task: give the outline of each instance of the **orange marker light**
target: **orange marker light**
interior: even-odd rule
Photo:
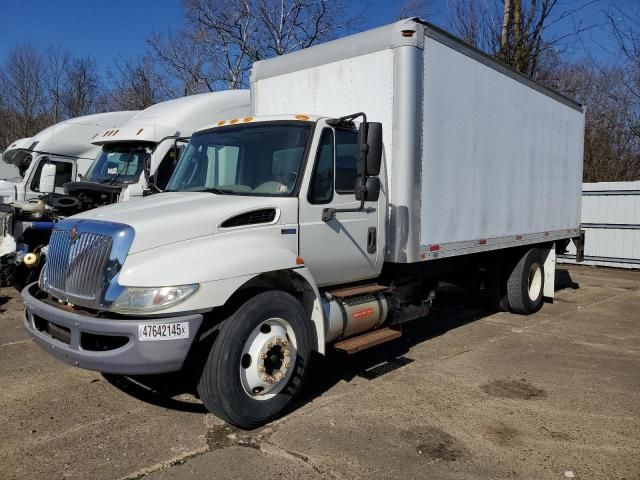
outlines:
[[[222,120],[223,121],[219,121],[217,124],[217,126],[221,126],[225,125],[226,121]]]
[[[247,123],[252,121],[254,119],[251,117],[247,117],[243,119],[243,122]]]
[[[303,121],[309,120],[310,117],[306,115],[300,114],[296,115],[295,114],[295,119],[300,120],[305,120]]]
[[[229,121],[231,122],[229,123],[234,124],[236,124],[240,121],[236,118],[233,119]]]
[[[303,265],[304,263],[304,261],[302,257],[298,256],[296,258],[296,264],[299,265]]]

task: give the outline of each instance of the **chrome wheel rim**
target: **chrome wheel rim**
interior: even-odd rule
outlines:
[[[538,262],[531,265],[528,277],[528,294],[531,301],[536,301],[539,297],[542,286],[542,271]]]
[[[278,394],[288,383],[293,372],[297,356],[297,342],[291,325],[285,320],[281,318],[271,318],[262,322],[253,330],[244,343],[240,360],[240,375],[242,386],[246,394],[257,400],[267,400]]]

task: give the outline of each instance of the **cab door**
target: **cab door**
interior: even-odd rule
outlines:
[[[383,257],[378,241],[379,219],[377,202],[366,202],[364,211],[352,212],[336,212],[330,220],[323,222],[323,213],[327,208],[344,209],[357,209],[361,202],[355,199],[355,192],[358,151],[358,132],[354,129],[333,128],[320,122],[312,148],[307,166],[308,173],[305,177],[300,194],[299,220],[300,224],[299,241],[299,253],[319,286],[350,282],[379,276]]]

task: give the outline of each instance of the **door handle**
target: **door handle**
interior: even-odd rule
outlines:
[[[376,227],[369,227],[367,237],[367,249],[368,253],[372,254],[376,252],[377,248],[377,231]]]

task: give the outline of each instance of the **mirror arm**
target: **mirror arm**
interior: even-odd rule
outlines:
[[[347,212],[358,213],[356,212],[372,213],[376,211],[376,209],[372,207],[364,207],[364,202],[363,200],[361,206],[356,208],[343,208],[345,209],[327,208],[323,209],[322,214],[322,221],[327,222],[331,221],[335,216],[336,213],[343,212]]]

